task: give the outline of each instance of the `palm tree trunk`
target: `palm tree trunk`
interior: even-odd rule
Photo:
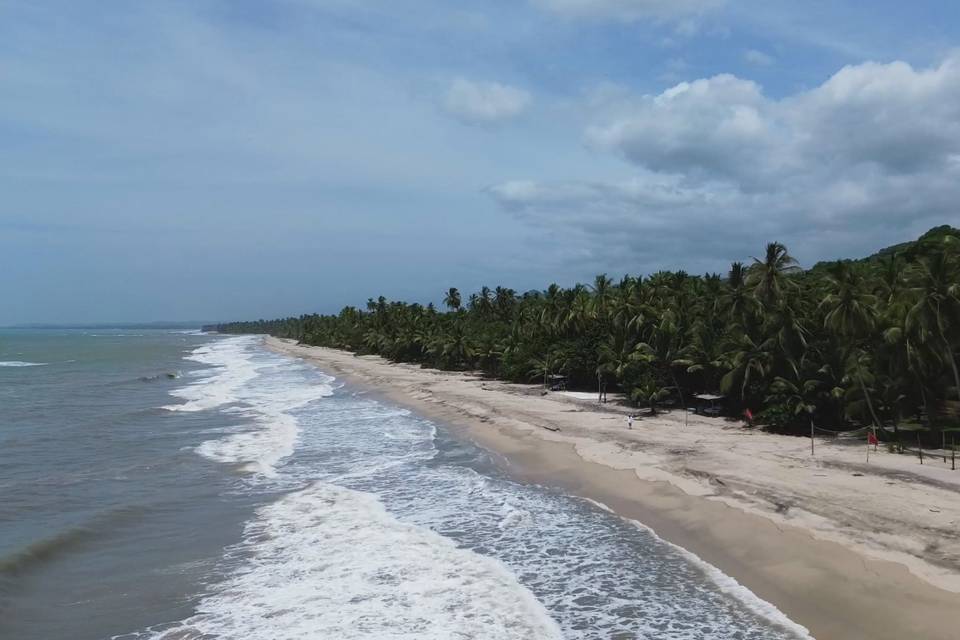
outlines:
[[[952,354],[952,349],[951,351],[948,346],[948,359],[951,365],[952,370],[955,381],[955,386],[957,393],[959,400],[960,398],[960,373],[957,366],[956,361]]]
[[[858,366],[857,377],[866,401],[867,405],[875,426],[879,428],[880,427],[880,423],[877,417],[868,391],[862,376],[862,374]]]
[[[952,349],[949,343],[943,335],[941,330],[941,336],[943,337],[947,352],[946,355],[951,367],[955,383],[955,389],[960,400],[960,373],[957,366],[955,358],[953,356]]]
[[[896,419],[893,424],[894,434],[895,438],[897,442],[897,447],[898,453],[903,453],[902,445],[901,443],[899,431],[899,422],[901,418],[901,413],[898,408]]]
[[[687,424],[687,409],[682,390],[679,385],[672,367],[669,372],[680,397],[680,399],[685,420],[685,427]]]
[[[940,336],[943,341],[946,348],[946,355],[951,367],[955,383],[955,389],[958,395],[958,399],[960,399],[960,373],[957,366],[949,340],[946,337],[940,318],[939,306],[937,312],[937,326]]]
[[[927,422],[927,426],[932,428],[933,424],[933,417],[929,401],[927,394],[922,385],[921,385],[920,389],[923,403],[923,409],[926,416]]]
[[[815,456],[815,442],[814,438],[815,434],[815,427],[813,417],[810,413],[810,427],[811,449],[811,456]]]

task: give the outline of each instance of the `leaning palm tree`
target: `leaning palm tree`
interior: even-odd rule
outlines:
[[[845,365],[846,374],[844,379],[851,383],[856,382],[856,389],[860,392],[875,427],[879,429],[883,428],[876,412],[872,398],[871,391],[874,379],[873,370],[873,360],[867,352],[857,347],[848,355]],[[854,397],[856,392],[852,386],[847,396]],[[848,412],[856,404],[848,401]]]

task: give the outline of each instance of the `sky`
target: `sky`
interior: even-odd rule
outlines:
[[[0,0],[0,324],[250,319],[335,311],[375,296],[436,303],[451,285],[467,292],[500,284],[520,291],[590,281],[597,273],[641,275],[664,269],[724,273],[733,260],[748,261],[772,241],[783,242],[805,267],[823,259],[864,256],[941,224],[960,225],[960,3],[928,0],[789,0],[167,0],[163,2]]]

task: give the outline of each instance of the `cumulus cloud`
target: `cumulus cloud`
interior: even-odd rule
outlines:
[[[672,19],[701,14],[723,4],[725,0],[533,0],[534,3],[544,9],[566,16],[582,18],[609,18],[628,21],[643,19]]]
[[[936,67],[918,70],[903,62],[847,66],[816,88],[779,99],[769,98],[758,84],[726,74],[677,85],[657,95],[641,96],[613,105],[585,134],[590,145],[619,154],[633,165],[638,176],[628,181],[589,182],[574,180],[547,182],[507,182],[489,191],[507,209],[541,227],[557,221],[582,233],[599,265],[605,255],[643,262],[644,252],[697,247],[692,261],[716,264],[755,251],[764,240],[794,240],[800,245],[798,253],[809,262],[859,250],[868,251],[941,223],[958,222],[960,194],[960,55],[952,56]]]
[[[470,124],[492,124],[516,117],[528,107],[531,101],[529,93],[521,89],[507,85],[494,82],[477,82],[459,78],[454,80],[447,91],[444,101],[445,109],[460,120]]]

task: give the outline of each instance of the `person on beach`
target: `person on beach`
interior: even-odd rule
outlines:
[[[632,426],[634,421],[634,417],[632,414],[628,415],[627,420],[628,429],[632,430]]]

